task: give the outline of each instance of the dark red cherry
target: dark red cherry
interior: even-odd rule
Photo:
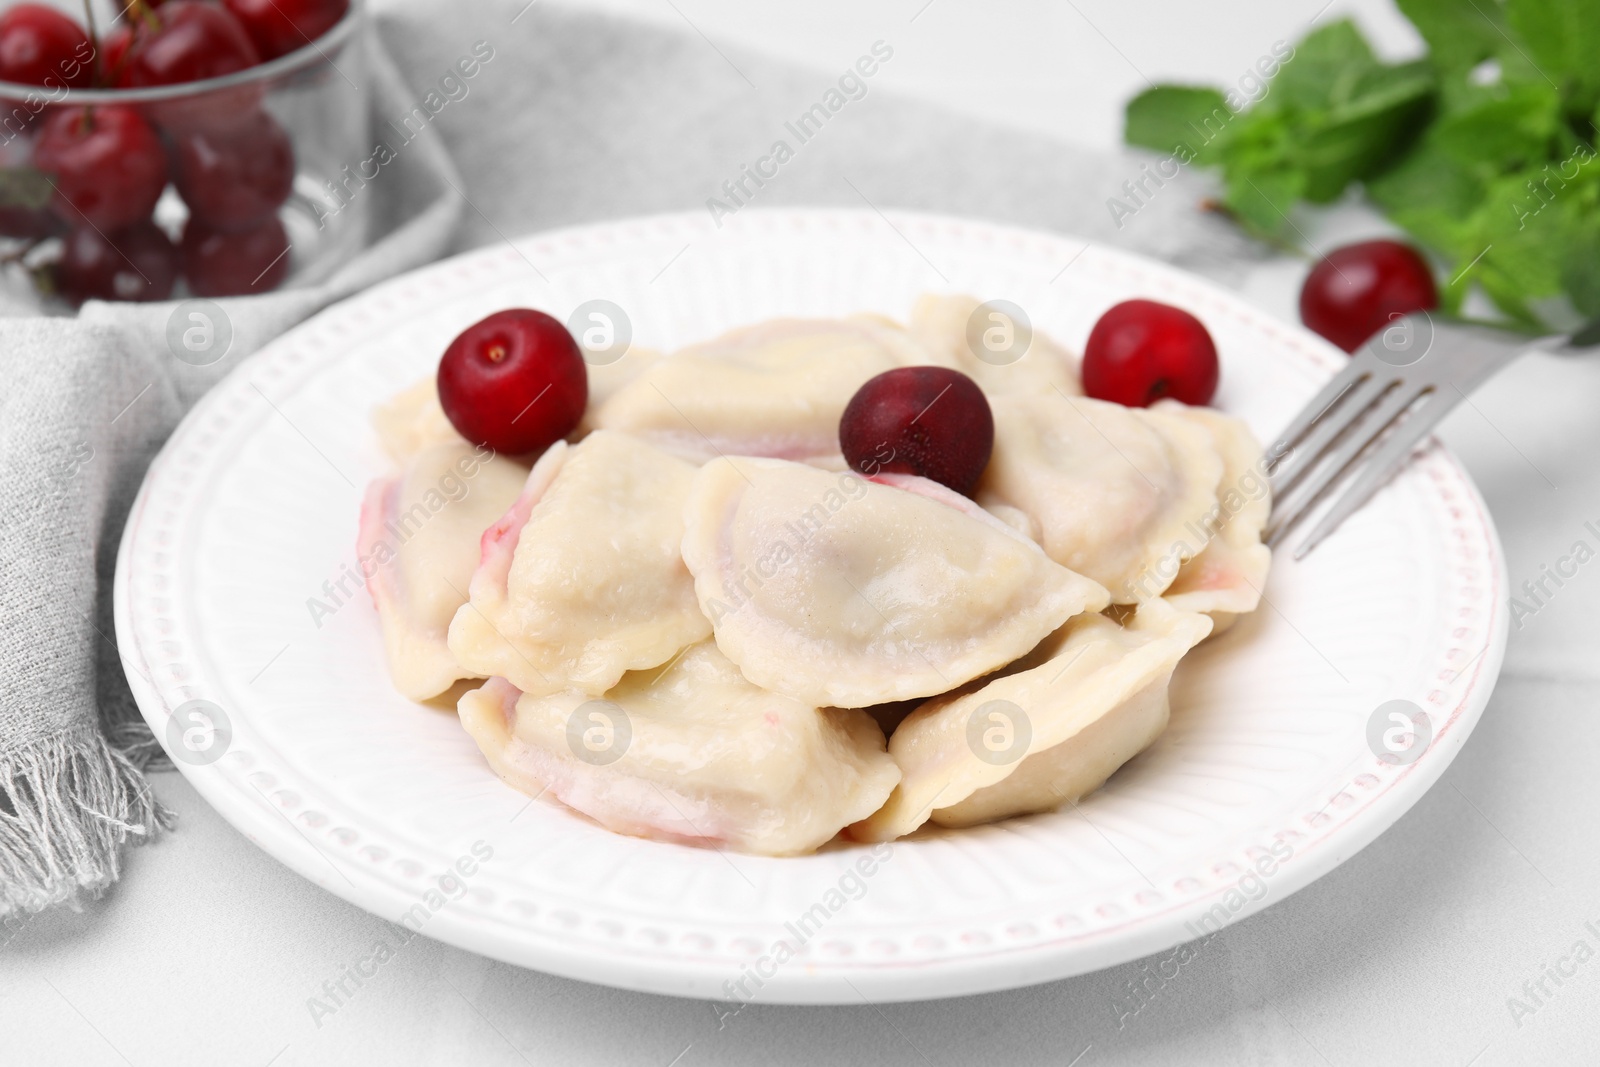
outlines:
[[[296,50],[319,38],[339,22],[348,10],[349,0],[223,0],[225,5],[245,28],[263,59],[269,60]]]
[[[883,473],[906,473],[925,477],[969,496],[990,460],[994,433],[993,416],[986,398],[973,379],[955,370],[934,365],[892,369],[873,377],[860,387],[844,409],[839,431],[841,450],[851,468],[870,477]]]
[[[1374,240],[1337,248],[1312,267],[1300,294],[1300,314],[1305,325],[1348,352],[1353,352],[1393,320],[1417,310],[1430,310],[1438,307],[1438,295],[1432,271],[1426,260],[1411,246],[1392,240]]]
[[[13,238],[34,239],[51,236],[64,229],[64,225],[57,216],[46,208],[42,209],[9,205],[0,206],[0,236]]]
[[[497,312],[467,328],[449,344],[440,362],[437,381],[440,404],[454,427],[469,441],[508,455],[537,453],[574,431],[589,400],[587,372],[579,346],[561,322],[540,311],[518,308]]]
[[[0,11],[0,81],[51,87],[86,88],[92,83],[94,50],[85,31],[77,22],[51,7],[34,3],[20,3]]]
[[[173,135],[174,184],[194,216],[217,229],[243,229],[252,227],[276,211],[289,197],[294,179],[295,158],[292,143],[283,128],[265,111],[257,110],[233,125],[216,129],[197,129]]]
[[[1105,312],[1094,326],[1086,343],[1082,365],[1082,383],[1087,396],[1132,407],[1145,407],[1162,398],[1172,398],[1197,407],[1211,402],[1220,377],[1217,349],[1207,329],[1195,316],[1181,309],[1155,301],[1136,299],[1117,304]]]
[[[106,234],[88,227],[75,228],[64,238],[61,257],[56,266],[56,281],[63,295],[77,303],[88,299],[146,301],[163,300],[170,295],[179,272],[179,252],[162,230],[149,220]]]
[[[91,107],[69,107],[52,110],[43,120],[34,150],[34,165],[55,180],[55,211],[71,225],[90,225],[108,233],[148,218],[167,181],[166,157],[155,131],[134,108],[120,105],[98,105]]]
[[[225,76],[258,64],[261,60],[247,33],[234,16],[223,6],[198,0],[172,0],[152,12],[151,22],[137,31],[119,84],[130,88],[181,84]]]
[[[249,229],[234,231],[217,229],[192,216],[185,226],[181,243],[184,275],[192,292],[201,297],[235,296],[265,292],[277,288],[288,274],[290,265],[290,241],[282,223],[275,215]]]

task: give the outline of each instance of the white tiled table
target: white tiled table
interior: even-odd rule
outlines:
[[[1140,973],[1139,964],[1041,987],[948,1002],[833,1008],[750,1007],[721,1028],[711,1005],[604,989],[506,966],[419,938],[334,1016],[315,1024],[305,1003],[326,979],[369,952],[388,925],[302,880],[239,837],[175,773],[156,776],[156,792],[181,815],[181,831],[132,854],[117,891],[79,914],[59,910],[0,933],[0,1064],[511,1064],[998,1063],[1017,1064],[1372,1063],[1600,1063],[1600,958],[1582,964],[1519,1023],[1506,1003],[1581,939],[1600,952],[1600,851],[1597,847],[1600,674],[1593,633],[1600,606],[1600,570],[1586,570],[1512,636],[1506,669],[1485,719],[1441,783],[1379,841],[1310,888],[1220,935],[1121,1030],[1113,1007]],[[933,0],[904,33],[882,84],[974,115],[1105,148],[1118,138],[1120,102],[1149,79],[1232,80],[1275,39],[1299,36],[1318,0],[1241,0],[1227,4]],[[1532,358],[1503,373],[1450,420],[1444,433],[1476,477],[1501,527],[1515,587],[1568,549],[1600,515],[1600,360]],[[874,39],[874,14],[847,0],[784,7],[719,0],[591,0],[597,5],[665,21],[825,70],[840,69]],[[1262,307],[1290,318],[1302,264],[1276,261],[1254,272],[1244,289]],[[1417,47],[1384,0],[1337,3],[1322,18],[1352,7],[1390,55]],[[1311,236],[1319,242],[1372,227],[1371,218],[1345,210]]]

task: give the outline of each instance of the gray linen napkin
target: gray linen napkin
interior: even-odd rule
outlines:
[[[0,320],[0,919],[104,891],[119,875],[121,846],[148,839],[170,821],[140,770],[162,751],[135,709],[115,647],[109,593],[121,528],[147,465],[186,409],[216,381],[261,344],[318,309],[386,276],[429,261],[446,248],[462,211],[457,175],[433,134],[424,134],[389,169],[374,195],[381,222],[377,243],[321,286],[219,302],[234,328],[230,353],[212,366],[196,367],[172,357],[164,336],[174,303],[135,305],[90,303],[74,318],[42,316],[30,290],[14,287],[5,293],[5,318]],[[374,118],[405,112],[415,95],[379,47],[370,58]]]
[[[189,367],[167,353],[164,330],[173,305],[89,305],[74,319],[0,318],[0,917],[100,892],[118,878],[120,847],[148,839],[167,821],[139,768],[160,751],[132,705],[114,643],[108,601],[116,542],[142,471],[183,412],[244,355],[336,298],[440,254],[547,227],[667,210],[715,211],[801,203],[968,214],[1066,232],[1132,248],[1226,279],[1254,253],[1231,229],[1194,209],[1209,187],[1186,173],[1157,185],[1143,169],[1152,159],[1096,155],[896,98],[880,86],[910,25],[886,19],[881,34],[835,73],[800,70],[709,41],[691,27],[667,28],[519,0],[486,0],[444,8],[426,0],[394,0],[375,11],[378,34],[394,65],[376,56],[375,137],[390,138],[399,119],[434,92],[432,129],[381,171],[372,191],[384,238],[329,282],[316,288],[225,302],[236,336],[229,357],[208,368]],[[793,156],[759,189],[740,175],[782,139]],[[457,61],[488,48],[493,56],[469,84],[453,76]],[[1117,223],[1106,201],[1130,196],[1125,182],[1136,183],[1138,213]],[[809,113],[804,141],[788,126]],[[12,295],[12,314],[27,310],[26,299]]]

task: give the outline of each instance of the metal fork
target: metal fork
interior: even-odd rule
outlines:
[[[1530,340],[1526,335],[1480,325],[1438,320],[1423,311],[1397,319],[1353,355],[1349,364],[1308,403],[1268,449],[1269,477],[1275,503],[1263,539],[1275,546],[1339,484],[1351,483],[1293,553],[1297,560],[1304,557],[1355,512],[1407,462],[1418,443],[1477,386],[1507,364],[1527,352],[1572,350],[1600,344],[1600,318],[1573,332]]]

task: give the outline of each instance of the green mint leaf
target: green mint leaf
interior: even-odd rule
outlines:
[[[1505,0],[1505,11],[1508,25],[1521,42],[1541,75],[1583,104],[1582,111],[1592,108],[1600,97],[1600,65],[1596,61],[1600,53],[1600,4],[1592,0]]]
[[[1421,63],[1401,66],[1372,68],[1354,85],[1347,99],[1324,112],[1311,113],[1298,125],[1293,162],[1306,173],[1306,199],[1323,204],[1337,198],[1350,182],[1372,176],[1394,165],[1425,116],[1435,88],[1432,72]]]
[[[1488,96],[1441,117],[1431,132],[1437,147],[1462,164],[1485,167],[1489,173],[1504,173],[1548,160],[1565,132],[1559,97],[1546,82],[1499,87],[1498,96]]]
[[[1400,10],[1416,27],[1428,44],[1430,61],[1440,71],[1456,73],[1469,70],[1481,62],[1508,48],[1505,32],[1505,15],[1498,0],[1396,0]]]
[[[1228,127],[1234,117],[1226,105],[1224,95],[1213,89],[1178,86],[1157,86],[1138,95],[1127,105],[1124,136],[1127,143],[1166,153],[1175,153],[1182,147],[1197,156]]]
[[[1524,324],[1538,325],[1539,317],[1535,305],[1563,295],[1575,255],[1583,255],[1583,239],[1595,216],[1595,204],[1600,198],[1600,165],[1591,166],[1574,161],[1564,170],[1539,168],[1505,176],[1487,185],[1484,200],[1470,221],[1470,243],[1462,253],[1462,266],[1482,253],[1471,273],[1502,312]]]
[[[1257,170],[1230,167],[1226,174],[1224,203],[1243,225],[1259,234],[1279,240],[1293,231],[1290,212],[1305,190],[1305,174],[1289,167]]]
[[[1286,62],[1272,82],[1268,100],[1283,108],[1320,109],[1344,103],[1355,95],[1360,82],[1379,64],[1366,40],[1350,20],[1338,20],[1317,29],[1296,46],[1292,59]]]
[[[1395,167],[1365,185],[1368,197],[1392,219],[1424,243],[1454,258],[1471,258],[1478,249],[1467,250],[1472,240],[1470,220],[1488,196],[1484,182],[1472,169],[1438,147],[1435,138],[1429,137]]]
[[[1592,217],[1576,232],[1561,267],[1562,287],[1576,309],[1585,316],[1600,317],[1600,220]]]

